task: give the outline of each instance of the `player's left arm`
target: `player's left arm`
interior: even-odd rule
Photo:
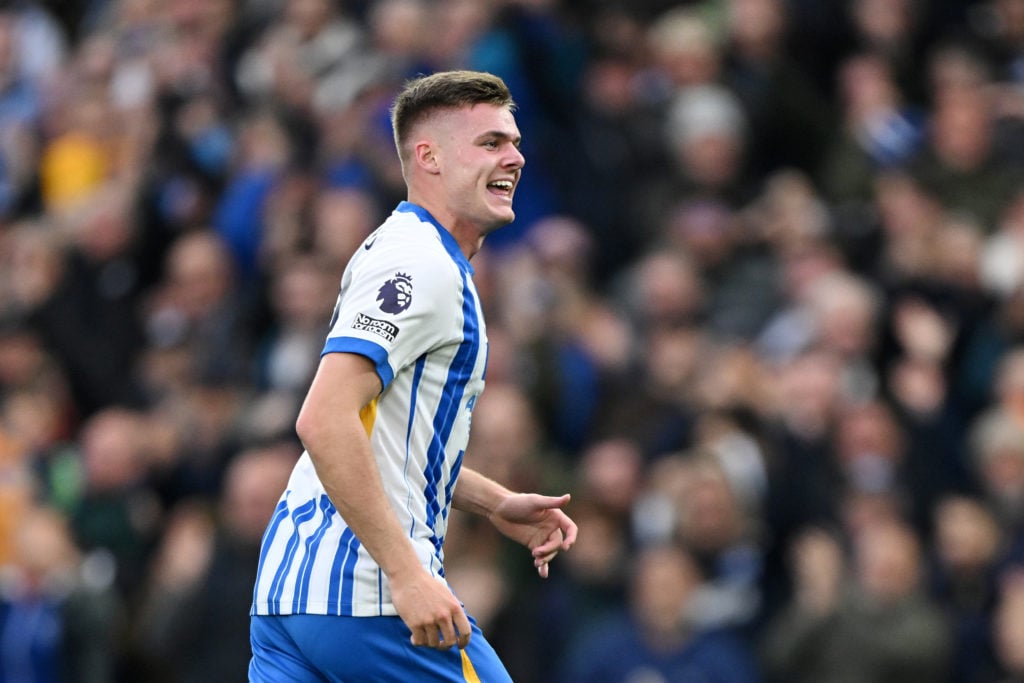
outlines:
[[[530,493],[515,493],[472,469],[464,467],[461,471],[453,495],[452,505],[457,509],[481,515],[489,519],[495,527],[505,535],[530,549],[539,574],[546,578],[548,574],[548,565],[560,551],[568,550],[576,540],[577,526],[562,509],[570,500],[570,495],[552,496]]]

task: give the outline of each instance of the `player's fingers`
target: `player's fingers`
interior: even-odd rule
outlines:
[[[567,523],[562,530],[563,535],[562,548],[563,550],[567,550],[576,542],[578,531],[578,526],[573,522],[567,518]]]
[[[537,566],[539,576],[546,579],[549,575],[549,562],[544,562]]]
[[[464,648],[469,644],[471,633],[471,626],[468,618],[464,612],[461,611],[455,618],[455,626],[458,632],[457,639],[457,644],[460,649]]]
[[[534,563],[537,568],[542,565],[547,564],[554,560],[558,554],[557,550],[542,556],[536,557],[535,556]]]
[[[456,644],[457,638],[455,628],[450,620],[443,620],[439,626],[440,632],[440,640],[437,646],[440,649],[446,649],[450,648]]]
[[[570,494],[564,494],[560,496],[554,496],[538,495],[536,499],[540,502],[541,506],[549,509],[560,508],[567,504],[570,499]]]
[[[410,639],[411,643],[415,646],[424,646],[428,644],[428,642],[425,629],[421,628],[417,628],[412,631]]]
[[[542,558],[546,556],[553,556],[563,546],[563,536],[560,529],[554,529],[545,541],[533,549],[532,553],[535,558]]]
[[[426,645],[432,648],[438,648],[440,644],[440,631],[436,625],[428,625],[425,629],[426,641]]]

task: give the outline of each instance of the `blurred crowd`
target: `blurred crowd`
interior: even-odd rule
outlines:
[[[488,322],[489,370],[465,459],[518,491],[570,492],[580,541],[540,580],[527,556],[480,521],[454,512],[446,547],[449,579],[520,683],[846,683],[1004,683],[1024,681],[1024,0],[93,0],[78,2],[0,1],[0,683],[208,683],[244,679],[248,658],[248,609],[262,530],[300,449],[293,422],[318,360],[345,261],[405,194],[387,116],[391,98],[405,78],[442,69],[470,67],[502,75],[515,95],[527,164],[516,198],[517,221],[490,238],[473,263]]]

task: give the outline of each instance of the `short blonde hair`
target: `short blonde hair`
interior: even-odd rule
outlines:
[[[418,123],[439,110],[456,109],[481,104],[489,104],[514,110],[515,104],[507,85],[501,78],[490,73],[464,70],[456,70],[435,73],[431,75],[417,77],[407,82],[396,98],[391,110],[391,119],[396,147],[400,158],[405,159],[404,147],[411,130]]]

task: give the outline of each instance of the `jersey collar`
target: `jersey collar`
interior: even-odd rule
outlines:
[[[474,269],[450,232],[446,229],[423,207],[408,201],[401,201],[395,211],[413,213],[423,221],[432,224],[437,231],[444,247],[455,262],[468,271],[470,275],[474,275]]]

